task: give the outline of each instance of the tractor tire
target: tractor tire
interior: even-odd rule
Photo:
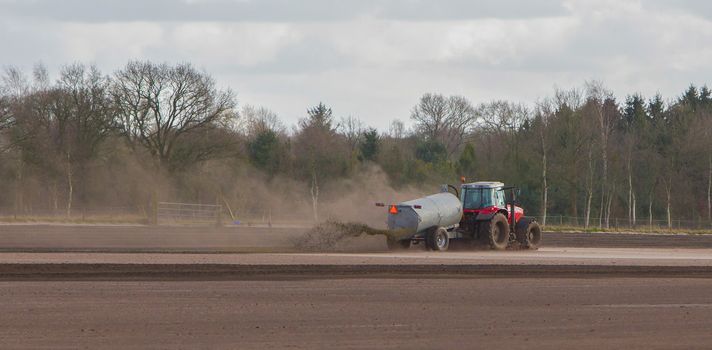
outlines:
[[[446,229],[441,227],[437,227],[439,228],[434,228],[428,231],[425,238],[426,243],[426,247],[430,250],[437,251],[446,251],[449,246],[449,239],[448,234]]]
[[[389,238],[388,237],[386,241],[388,249],[388,250],[392,251],[405,250],[409,249],[411,245],[411,241],[410,239],[402,240],[398,240]]]
[[[507,219],[502,213],[497,213],[489,222],[483,222],[480,226],[480,236],[483,242],[489,245],[493,250],[503,250],[507,248],[509,241],[509,224]]]
[[[542,232],[541,228],[537,222],[531,218],[523,218],[517,225],[515,232],[517,240],[520,244],[522,248],[524,248],[532,250],[536,250],[540,246],[542,238]]]

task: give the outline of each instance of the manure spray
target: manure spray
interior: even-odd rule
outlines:
[[[401,234],[400,230],[392,230],[376,229],[364,224],[348,222],[328,221],[314,227],[299,237],[295,238],[293,244],[297,249],[307,251],[336,251],[343,249],[343,245],[350,240],[365,235],[373,236],[382,235],[387,238],[392,237],[397,237]]]

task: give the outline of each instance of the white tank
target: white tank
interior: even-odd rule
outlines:
[[[425,197],[403,202],[396,205],[398,212],[394,214],[389,211],[388,221],[387,221],[389,229],[394,230],[402,230],[401,238],[405,238],[423,232],[432,227],[452,227],[460,222],[462,215],[462,205],[458,197],[448,192],[444,192]]]

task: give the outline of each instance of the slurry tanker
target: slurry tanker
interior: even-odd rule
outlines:
[[[533,217],[525,217],[523,209],[515,205],[517,191],[516,187],[506,187],[502,182],[476,182],[462,184],[459,190],[451,185],[444,185],[440,193],[388,206],[387,228],[393,233],[387,237],[388,249],[407,249],[413,244],[424,242],[428,250],[443,251],[448,249],[451,240],[456,239],[480,242],[496,250],[501,250],[514,245],[529,249],[537,249],[541,243],[542,235],[540,226]],[[378,206],[387,206],[382,203],[377,203]],[[510,200],[506,200],[508,191]]]

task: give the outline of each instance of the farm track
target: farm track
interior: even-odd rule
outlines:
[[[351,279],[437,279],[502,278],[534,279],[543,278],[700,278],[708,279],[712,277],[712,266],[625,266],[603,265],[528,265],[520,266],[504,265],[420,264],[416,263],[410,264],[388,265],[346,265],[342,264],[328,265],[300,265],[296,264],[280,265],[275,264],[259,265],[199,264],[101,264],[72,263],[52,264],[0,264],[0,281],[211,281],[273,281]]]
[[[618,233],[588,233],[566,232],[545,232],[544,237],[545,241],[544,245],[554,247],[579,247],[598,248],[600,247],[615,248],[712,248],[712,235],[690,235],[656,234]]]

